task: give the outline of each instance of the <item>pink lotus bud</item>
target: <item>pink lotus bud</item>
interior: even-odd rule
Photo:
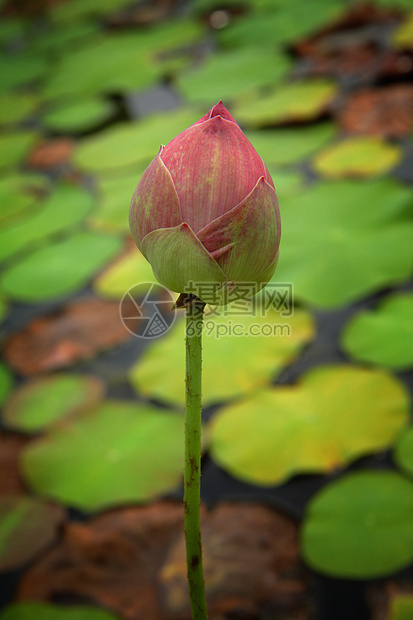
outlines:
[[[273,274],[277,263],[281,229],[278,203],[272,179],[261,158],[222,103],[218,102],[204,117],[174,138],[166,147],[162,146],[158,154],[146,169],[135,190],[130,207],[130,227],[135,243],[152,266],[155,275],[161,284],[178,293],[193,292],[209,303],[218,303],[216,291],[231,290],[244,283],[257,284],[256,291],[265,286]],[[202,294],[197,293],[194,284]]]

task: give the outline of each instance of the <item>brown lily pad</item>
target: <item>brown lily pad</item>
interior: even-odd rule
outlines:
[[[413,85],[404,84],[359,91],[347,98],[339,116],[339,122],[344,131],[353,134],[369,134],[392,138],[402,138],[409,135],[413,124]]]
[[[1,473],[0,480],[0,496],[9,495],[18,495],[24,493],[25,489],[19,470],[19,464],[20,454],[22,450],[27,444],[29,440],[23,437],[15,435],[11,435],[2,433],[0,436],[0,469]]]
[[[26,328],[10,337],[3,346],[3,354],[8,363],[17,371],[24,375],[33,375],[72,365],[79,360],[91,358],[101,351],[105,350],[126,341],[131,336],[120,320],[118,303],[100,300],[90,297],[72,302],[62,309],[31,321]]]
[[[49,601],[58,593],[64,592],[66,596],[93,601],[108,608],[126,619],[144,618],[148,620],[174,619],[185,620],[191,617],[188,606],[183,531],[183,509],[180,504],[161,502],[147,507],[137,507],[113,511],[97,517],[86,524],[70,523],[66,528],[63,542],[28,571],[22,581],[18,594],[18,600],[27,599]],[[207,601],[210,614],[234,614],[248,611],[254,617],[265,609],[277,609],[278,618],[308,619],[305,606],[306,583],[298,556],[297,525],[289,518],[267,507],[241,503],[236,504],[223,504],[202,516],[204,559]]]
[[[44,141],[36,145],[29,155],[27,161],[28,166],[34,169],[38,169],[42,170],[47,169],[52,169],[64,165],[68,163],[74,151],[75,143],[74,139],[64,138],[57,138]]]

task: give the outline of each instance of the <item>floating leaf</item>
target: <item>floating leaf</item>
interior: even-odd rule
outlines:
[[[22,163],[27,154],[38,138],[38,134],[37,131],[27,130],[14,133],[4,133],[0,138],[0,170],[16,166]]]
[[[121,245],[121,241],[115,237],[91,232],[79,232],[62,241],[57,242],[25,256],[2,273],[0,279],[0,290],[12,298],[26,303],[42,301],[69,294],[85,285],[95,272],[101,268],[119,252]]]
[[[303,311],[296,310],[293,317],[285,318],[270,310],[266,316],[236,315],[235,309],[235,315],[206,318],[205,323],[203,354],[203,401],[205,406],[251,392],[265,385],[280,372],[283,366],[291,362],[313,335],[313,325],[310,315]],[[178,322],[167,335],[147,349],[132,369],[130,377],[133,384],[139,393],[147,397],[180,404],[184,404],[184,391],[185,355],[183,343],[183,324]],[[242,336],[234,335],[233,328],[235,323],[237,332],[242,332]]]
[[[258,92],[254,97],[249,97],[244,100],[234,104],[234,115],[238,122],[249,127],[259,127],[289,122],[306,121],[316,119],[323,114],[336,95],[337,91],[336,85],[331,81],[319,79],[292,83],[279,87],[270,94],[264,96]]]
[[[120,232],[129,232],[128,209],[135,188],[141,176],[145,169],[146,164],[139,167],[135,166],[135,170],[125,175],[113,177],[102,176],[97,182],[98,189],[100,200],[98,207],[90,217],[89,221],[93,228],[109,231]]]
[[[295,171],[287,170],[275,167],[270,164],[267,167],[274,182],[275,187],[278,199],[281,205],[283,203],[284,197],[297,193],[303,189],[303,177],[299,172]]]
[[[8,395],[11,389],[13,381],[9,370],[4,364],[0,363],[0,404],[2,404]]]
[[[93,358],[100,352],[117,346],[129,339],[130,335],[120,320],[118,302],[110,302],[89,297],[72,301],[59,310],[34,319],[21,331],[15,333],[7,339],[3,346],[3,353],[6,360],[21,375],[34,375],[71,365],[80,360]],[[136,307],[131,305],[129,311]]]
[[[55,107],[49,112],[43,116],[43,124],[49,129],[55,132],[64,133],[81,133],[81,132],[94,129],[109,119],[114,113],[114,106],[112,101],[89,97],[91,98],[63,104]]]
[[[313,165],[316,171],[323,175],[333,178],[354,177],[365,177],[384,173],[394,167],[400,160],[402,156],[402,152],[399,146],[387,143],[379,137],[371,136],[367,137],[359,137],[349,138],[330,147],[316,155],[313,161]]]
[[[0,179],[0,202],[1,206],[0,217],[0,229],[16,221],[25,210],[35,206],[38,199],[44,195],[49,187],[50,183],[48,179],[42,176],[33,174],[14,174]]]
[[[403,387],[395,378],[381,371],[342,366],[338,367],[322,367],[306,374],[298,385],[271,388],[254,395],[248,399],[222,408],[214,417],[209,426],[211,442],[211,456],[220,466],[236,477],[253,484],[268,485],[277,484],[297,473],[330,471],[347,463],[364,454],[381,450],[390,445],[409,418],[409,399]]]
[[[270,129],[254,131],[247,131],[246,135],[267,164],[289,164],[297,162],[308,156],[331,140],[336,131],[333,123],[322,123],[298,129]]]
[[[17,123],[25,119],[33,113],[39,105],[39,97],[32,93],[27,93],[5,92],[0,95],[0,123],[1,125]]]
[[[0,85],[0,91],[6,91],[17,86],[32,83],[44,76],[48,68],[48,64],[44,56],[30,52],[26,52],[18,55],[0,55],[0,74],[1,78]]]
[[[356,314],[345,327],[341,341],[345,352],[359,361],[388,366],[399,370],[413,366],[413,293],[401,293],[389,296],[375,311],[365,310]]]
[[[147,501],[174,488],[180,481],[184,462],[183,415],[136,403],[115,401],[104,404],[93,411],[81,414],[61,427],[54,427],[46,436],[31,443],[24,451],[22,457],[22,472],[28,484],[39,494],[55,499],[86,511],[91,511],[126,503]]]
[[[381,180],[361,183],[354,181],[320,183],[297,195],[289,195],[283,206],[283,232],[280,251],[280,259],[274,281],[294,282],[294,293],[296,297],[322,307],[336,307],[353,301],[384,286],[402,281],[410,276],[413,258],[411,244],[413,233],[413,224],[399,218],[411,206],[411,191],[392,180]]]
[[[129,4],[129,0],[71,0],[70,2],[51,6],[51,14],[55,22],[61,23],[68,27],[72,21],[83,20],[88,17],[97,16],[103,16],[109,13],[120,10]]]
[[[261,4],[263,10],[254,14],[249,13],[244,17],[235,21],[219,33],[221,42],[226,46],[269,45],[292,42],[303,37],[321,27],[326,26],[330,20],[338,18],[343,11],[344,3],[336,0],[314,0],[310,3],[305,0],[289,0],[288,3],[271,1],[264,6]]]
[[[393,41],[396,47],[402,49],[413,49],[413,10],[407,16],[404,22],[393,34]]]
[[[0,323],[2,322],[8,311],[8,307],[5,301],[1,299],[0,300]]]
[[[7,427],[24,432],[34,432],[39,431],[60,419],[87,408],[96,403],[101,398],[103,391],[103,386],[96,378],[84,375],[64,374],[57,374],[27,383],[12,393],[5,406],[2,417]]]
[[[97,21],[89,21],[69,23],[58,25],[53,18],[53,24],[49,23],[49,29],[43,29],[35,39],[30,41],[30,50],[34,50],[37,53],[41,53],[52,54],[56,57],[65,53],[69,53],[78,46],[89,42],[92,35],[101,30],[101,24]],[[72,5],[72,1],[63,5],[59,5],[59,8],[64,6],[68,7]]]
[[[107,611],[89,606],[74,606],[66,607],[38,602],[27,602],[24,601],[11,604],[0,614],[0,620],[32,620],[36,617],[36,620],[117,620],[117,617]]]
[[[132,286],[147,282],[156,282],[151,266],[134,245],[125,255],[116,260],[113,264],[108,266],[95,280],[93,284],[94,290],[100,295],[105,298],[112,299],[120,299]]]
[[[411,426],[406,432],[402,434],[395,448],[394,456],[397,463],[402,468],[411,475],[413,475],[413,429]]]
[[[61,231],[66,231],[72,226],[80,222],[90,210],[94,202],[91,194],[81,186],[67,185],[60,185],[40,207],[26,214],[26,217],[17,223],[0,231],[0,261],[22,250],[27,248],[46,237]]]
[[[351,473],[327,486],[310,501],[302,532],[302,552],[307,563],[316,570],[333,577],[356,579],[369,579],[382,577],[399,570],[411,563],[413,559],[413,525],[411,517],[413,510],[413,484],[405,478],[393,471],[362,471]]]
[[[413,617],[413,596],[405,595],[397,595],[392,598],[391,608],[390,613],[388,620],[411,620]]]
[[[75,155],[75,162],[79,167],[96,172],[118,169],[129,165],[140,164],[136,174],[139,174],[143,163],[148,164],[151,159],[156,156],[161,144],[166,144],[187,127],[198,120],[200,114],[196,111],[186,109],[163,114],[152,115],[137,123],[125,123],[101,132],[96,136],[83,139]]]
[[[116,93],[147,88],[153,85],[164,73],[170,60],[161,60],[168,57],[168,53],[175,48],[180,48],[196,41],[202,32],[202,26],[195,21],[183,20],[176,20],[145,31],[141,30],[122,34],[103,34],[99,36],[87,46],[82,46],[63,57],[56,67],[54,73],[45,86],[43,91],[45,98],[56,98],[71,95],[92,95],[98,93]]]
[[[64,519],[64,510],[57,506],[49,505],[34,499],[22,496],[2,496],[0,500],[0,571],[7,571],[18,568],[33,558],[43,549],[53,541],[57,533],[57,529]]]
[[[178,82],[178,87],[187,101],[212,105],[221,99],[225,101],[233,99],[236,95],[264,85],[273,85],[279,83],[289,70],[291,63],[285,55],[269,50],[258,48],[247,48],[228,52],[217,53],[210,56],[201,67],[197,67],[190,72],[181,76]]]

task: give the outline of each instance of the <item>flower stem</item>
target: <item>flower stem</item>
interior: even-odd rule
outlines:
[[[202,335],[204,303],[196,297],[186,308],[186,391],[185,414],[185,459],[184,482],[185,535],[187,568],[190,601],[193,620],[207,620],[207,612],[202,561],[202,552],[200,514],[201,441],[202,375]]]

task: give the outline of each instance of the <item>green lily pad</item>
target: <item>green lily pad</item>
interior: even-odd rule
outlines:
[[[46,59],[43,55],[37,54],[31,52],[27,52],[16,55],[0,55],[0,73],[1,77],[0,86],[0,91],[2,92],[21,85],[28,84],[32,84],[45,75],[48,69],[48,63]]]
[[[346,326],[342,335],[341,342],[345,352],[359,361],[382,365],[401,370],[413,366],[413,293],[401,293],[389,296],[375,311],[363,311],[357,314]]]
[[[68,53],[77,46],[82,45],[89,42],[94,34],[101,30],[101,25],[98,20],[94,21],[75,22],[64,24],[58,24],[53,19],[53,23],[49,23],[48,29],[43,29],[30,43],[30,50],[34,50],[37,53],[44,53],[57,56]],[[59,8],[64,6],[68,7],[72,5],[72,2],[66,3],[59,5]]]
[[[137,123],[125,123],[101,132],[96,136],[85,138],[80,144],[75,154],[74,160],[76,165],[83,169],[98,172],[113,170],[128,166],[139,164],[138,175],[143,164],[147,165],[157,154],[161,145],[169,142],[179,133],[198,120],[201,115],[198,111],[191,109],[180,110],[164,114],[152,115]]]
[[[20,251],[28,249],[37,242],[55,233],[68,230],[72,226],[80,222],[90,210],[94,201],[92,195],[82,187],[73,185],[60,185],[41,206],[34,210],[19,222],[0,231],[0,261],[5,259]]]
[[[12,385],[13,381],[10,371],[8,369],[4,364],[0,363],[0,404],[2,404],[8,395],[11,390]]]
[[[407,9],[405,10],[411,9],[411,4],[410,0],[374,0],[374,3],[382,6],[391,7],[389,8]]]
[[[260,3],[263,10],[254,14],[248,13],[243,17],[233,21],[229,26],[218,33],[220,42],[227,47],[251,45],[270,45],[293,42],[328,24],[330,20],[338,18],[343,11],[345,5],[338,0],[314,0],[310,3],[305,0],[291,0],[287,2],[270,0],[270,2]]]
[[[2,299],[0,299],[0,323],[1,323],[7,314],[8,310],[8,306],[4,300]]]
[[[335,126],[331,123],[322,123],[298,129],[279,129],[269,130],[247,131],[246,135],[267,165],[272,163],[275,164],[289,164],[297,162],[303,159],[330,141],[336,132]]]
[[[93,282],[93,288],[100,296],[110,299],[120,299],[129,289],[138,284],[148,282],[156,282],[151,266],[137,248],[133,247],[128,252],[106,268]]]
[[[60,105],[56,107],[43,116],[43,124],[49,129],[61,133],[80,133],[84,131],[91,130],[97,127],[108,120],[114,114],[114,106],[111,101],[94,98],[90,98]]]
[[[396,461],[399,466],[409,474],[413,476],[413,429],[411,426],[406,432],[402,434],[395,448],[394,455]]]
[[[39,97],[33,93],[3,92],[5,93],[0,94],[0,124],[3,125],[17,123],[32,115],[39,106]]]
[[[112,12],[118,11],[130,4],[130,0],[71,0],[70,2],[54,5],[50,10],[53,20],[57,23],[62,23],[67,27],[72,21],[83,20],[88,17],[99,16],[103,16]]]
[[[205,406],[230,399],[253,391],[265,385],[280,372],[283,367],[294,359],[313,336],[314,328],[310,314],[297,309],[292,317],[282,317],[272,309],[265,317],[257,316],[206,316],[203,342],[203,402]],[[136,364],[132,367],[130,378],[133,385],[138,392],[146,397],[179,404],[184,404],[185,349],[184,342],[184,324],[178,321],[165,337],[151,345]],[[263,326],[269,324],[271,328],[277,326],[275,337],[262,334],[250,336],[251,325]],[[230,337],[232,324],[240,325],[241,336]]]
[[[182,75],[178,81],[178,87],[187,101],[198,103],[204,103],[211,106],[221,99],[225,102],[246,91],[266,85],[278,84],[290,69],[291,63],[285,55],[261,48],[246,48],[234,51],[212,54],[202,66]]]
[[[56,98],[71,95],[91,95],[99,93],[121,93],[150,87],[163,76],[165,72],[171,69],[171,50],[184,47],[196,42],[202,32],[202,27],[194,21],[184,20],[176,20],[145,31],[129,32],[125,34],[103,34],[99,36],[87,46],[83,46],[62,57],[44,88],[43,93],[46,98]]]
[[[240,124],[250,127],[259,127],[279,124],[288,122],[307,121],[317,119],[325,112],[337,93],[337,86],[331,81],[319,79],[300,82],[294,82],[275,89],[272,93],[265,95],[259,93],[234,103],[233,114]]]
[[[363,136],[350,138],[333,145],[316,155],[313,161],[313,166],[316,171],[325,176],[333,178],[354,177],[366,177],[385,173],[394,167],[401,160],[402,151],[399,146],[387,143],[382,138],[373,136]]]
[[[303,190],[303,178],[300,172],[282,169],[271,165],[266,167],[269,171],[273,180],[279,202],[282,206],[285,197]]]
[[[0,202],[1,206],[0,215],[0,229],[18,221],[19,217],[23,215],[25,211],[37,206],[36,204],[41,197],[45,195],[50,185],[49,180],[45,177],[33,174],[11,174],[6,177],[0,179]]]
[[[9,45],[13,43],[14,40],[18,40],[24,38],[24,24],[22,19],[16,18],[6,18],[2,14],[2,19],[0,23],[0,43],[3,49],[7,49]],[[2,7],[5,2],[4,0],[0,1],[0,7]]]
[[[384,286],[401,282],[410,276],[412,268],[411,240],[413,236],[413,223],[401,219],[411,204],[411,191],[392,180],[388,179],[361,183],[354,181],[320,183],[299,194],[288,196],[284,201],[282,212],[283,224],[279,264],[273,281],[294,282],[295,297],[320,307],[332,308],[352,302]]]
[[[26,255],[3,272],[0,277],[0,289],[4,294],[22,302],[29,303],[43,301],[70,294],[85,285],[91,277],[117,254],[121,247],[121,240],[112,236],[90,232],[80,232],[60,241]]]
[[[402,385],[393,377],[382,371],[343,366],[339,367],[322,367],[306,374],[298,385],[271,388],[253,395],[248,399],[222,408],[214,417],[209,426],[212,458],[223,468],[234,476],[252,484],[267,485],[279,484],[296,473],[330,471],[343,466],[364,454],[383,449],[392,443],[409,418],[409,398]]]
[[[413,11],[407,15],[405,20],[402,24],[393,34],[393,42],[396,47],[402,49],[413,49]]]
[[[134,166],[134,170],[126,175],[119,176],[103,176],[97,180],[97,187],[100,200],[98,207],[89,217],[88,221],[93,228],[110,232],[129,232],[128,208],[130,204],[134,190],[140,178],[146,167],[146,163],[139,166]]]
[[[413,596],[405,595],[397,595],[392,598],[390,614],[387,620],[411,620],[413,617]]]
[[[184,463],[184,421],[182,415],[143,404],[113,401],[106,403],[92,411],[80,414],[60,427],[54,427],[42,438],[34,441],[24,449],[22,456],[22,470],[25,480],[35,492],[86,511],[92,511],[127,503],[147,501],[171,490],[180,482]]]
[[[66,607],[38,602],[29,602],[23,601],[8,605],[0,615],[0,620],[38,620],[118,620],[118,618],[111,613],[107,611],[89,606],[74,606]]]
[[[38,138],[38,132],[29,130],[12,133],[4,133],[0,138],[0,171],[3,172],[7,169],[21,164],[31,148],[35,143]]]
[[[310,501],[302,531],[301,546],[305,561],[314,569],[330,576],[355,579],[369,579],[382,577],[405,567],[413,561],[413,525],[411,517],[413,510],[413,483],[395,472],[389,471],[361,471],[349,474],[325,488]]]
[[[57,421],[89,407],[99,401],[103,392],[103,385],[96,378],[84,375],[67,374],[57,374],[27,383],[13,393],[5,405],[2,418],[7,427],[24,432],[37,432]]]
[[[64,510],[60,507],[46,504],[38,500],[22,496],[2,496],[0,500],[0,571],[7,571],[18,568],[33,558],[53,541],[57,534],[57,530],[64,518]]]

